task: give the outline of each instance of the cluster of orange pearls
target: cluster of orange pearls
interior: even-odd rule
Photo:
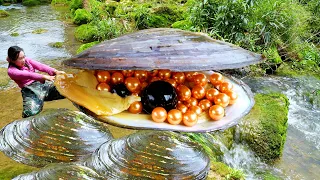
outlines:
[[[158,107],[153,110],[151,116],[154,122],[167,122],[174,125],[177,124],[183,124],[187,126],[192,126],[196,124],[198,120],[198,116],[203,112],[207,111],[212,120],[218,120],[225,116],[225,110],[224,108],[235,103],[238,96],[233,90],[233,85],[229,81],[225,81],[223,76],[219,73],[215,72],[208,77],[205,74],[196,72],[173,72],[169,70],[155,70],[151,71],[137,70],[124,70],[120,71],[96,71],[96,77],[99,83],[97,86],[97,90],[103,90],[110,91],[110,87],[109,84],[113,84],[124,83],[128,90],[134,95],[139,96],[140,92],[151,82],[159,80],[163,80],[171,84],[176,90],[178,97],[178,102],[176,109],[172,109],[168,112],[162,107]],[[131,104],[128,111],[132,113],[139,113],[143,110],[142,103],[137,101]],[[209,81],[213,85],[209,86]]]

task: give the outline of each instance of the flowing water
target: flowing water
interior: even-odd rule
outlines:
[[[284,94],[288,97],[290,102],[289,111],[287,140],[285,144],[283,155],[279,161],[273,166],[267,165],[254,156],[254,153],[250,151],[246,145],[240,144],[234,144],[231,150],[229,150],[221,144],[221,149],[225,153],[223,158],[224,162],[233,167],[243,170],[247,175],[247,179],[261,179],[260,173],[270,172],[283,179],[303,179],[307,180],[312,179],[320,179],[318,171],[320,167],[320,102],[315,102],[314,97],[316,93],[320,93],[320,81],[311,77],[292,78],[269,76],[270,77],[250,78],[246,78],[242,79],[252,88],[253,93],[260,93],[279,92]],[[0,66],[5,67],[7,63],[5,59],[8,47],[15,45],[21,46],[25,51],[26,55],[40,61],[49,61],[57,59],[63,59],[74,55],[76,50],[79,45],[73,38],[74,27],[64,23],[57,18],[62,14],[50,6],[26,7],[19,5],[13,5],[9,6],[0,6],[0,8],[9,12],[11,16],[0,19]],[[64,42],[64,48],[53,48],[48,45],[55,42]],[[47,32],[40,34],[35,34],[31,31],[44,28]],[[14,32],[19,33],[19,36],[10,36]],[[117,131],[121,131],[120,127]]]
[[[273,165],[268,165],[259,160],[245,145],[235,143],[230,151],[222,145],[221,149],[224,153],[223,161],[227,164],[238,169],[242,169],[246,174],[248,179],[262,179],[261,173],[262,174],[269,172],[283,179],[294,180],[315,180],[320,179],[319,168],[320,170],[320,102],[316,102],[315,97],[319,98],[320,80],[310,77],[290,78],[286,77],[268,76],[270,77],[248,78],[244,78],[243,81],[250,86],[254,93],[268,93],[277,92],[285,94],[289,99],[290,104],[289,109],[287,139],[284,148],[283,154],[280,160]]]
[[[7,51],[10,46],[16,45],[21,47],[24,49],[26,56],[39,61],[47,61],[66,58],[69,57],[75,53],[76,49],[81,44],[74,40],[72,33],[74,28],[70,25],[64,23],[58,19],[63,13],[49,5],[33,7],[26,7],[19,4],[15,4],[8,6],[0,6],[0,10],[5,10],[11,15],[4,18],[0,18],[0,40],[1,44],[0,49],[0,67],[6,67],[6,63]],[[62,42],[67,45],[62,48],[55,48],[50,46],[49,43],[55,43],[57,42]],[[34,31],[44,29],[44,32],[39,34],[33,33]],[[13,33],[18,33],[18,36],[12,36]]]

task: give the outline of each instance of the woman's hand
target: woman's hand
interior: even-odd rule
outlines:
[[[65,72],[63,71],[56,70],[55,73],[56,75],[61,74],[65,74]]]
[[[43,75],[43,79],[45,80],[52,81],[52,83],[55,79],[55,76]]]

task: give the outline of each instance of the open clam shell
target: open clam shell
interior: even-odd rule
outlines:
[[[41,169],[41,170],[26,174],[22,174],[12,179],[15,180],[67,180],[65,179],[72,180],[101,180],[105,179],[103,178],[96,173],[96,172],[89,168],[81,165],[69,163],[58,163],[60,164],[55,163],[57,164],[53,164],[46,166],[47,167]]]
[[[192,32],[169,28],[157,28],[139,31],[110,40],[108,40],[89,49],[70,59],[63,62],[66,65],[82,69],[122,70],[139,70],[168,69],[175,71],[192,71],[215,70],[239,68],[252,64],[260,62],[263,58],[261,55],[248,51],[232,44],[217,40],[211,38],[205,34]]]
[[[114,101],[109,100],[112,98],[98,94],[101,93],[109,93],[107,92],[96,91],[95,87],[99,82],[90,86],[86,85],[77,85],[73,87],[74,81],[66,79],[60,79],[55,82],[57,87],[62,94],[66,96],[72,101],[73,101],[77,108],[87,114],[92,116],[101,121],[115,126],[133,129],[143,129],[166,130],[185,132],[209,132],[217,130],[222,130],[228,128],[237,124],[242,117],[249,113],[254,104],[254,100],[253,95],[249,87],[244,83],[242,81],[230,76],[224,75],[225,79],[233,84],[233,91],[238,94],[238,98],[235,104],[232,105],[225,108],[225,112],[226,116],[217,121],[212,121],[207,112],[204,112],[198,116],[198,123],[192,127],[188,127],[180,124],[178,125],[172,125],[168,123],[157,123],[153,121],[150,114],[134,114],[124,110],[119,113],[111,115],[99,115],[98,113],[105,109],[103,105],[113,106]],[[93,73],[84,72],[87,76],[83,79],[82,83],[87,84],[86,81],[90,81],[91,84],[96,80]],[[81,88],[85,88],[87,90],[85,91],[96,92],[97,95],[85,93],[80,93]],[[63,93],[68,89],[60,84],[68,84],[69,92],[73,96],[69,96]],[[214,72],[210,71],[203,72],[208,78]]]
[[[0,132],[0,150],[6,154],[9,157],[17,161],[31,166],[40,167],[44,166],[50,163],[59,162],[66,162],[77,161],[93,152],[102,144],[113,139],[112,135],[105,124],[99,122],[89,117],[81,112],[73,111],[65,109],[53,109],[35,116],[12,122],[3,128]]]
[[[208,156],[201,147],[191,141],[187,138],[177,133],[165,131],[142,131],[120,139],[110,141],[100,146],[84,163],[84,165],[94,170],[100,175],[109,179],[191,179],[205,179],[209,170],[210,161]]]

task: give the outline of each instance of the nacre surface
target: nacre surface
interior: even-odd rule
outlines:
[[[82,163],[84,166],[88,167],[107,179],[189,179],[196,180],[205,179],[209,170],[210,161],[208,156],[200,146],[189,139],[178,133],[166,131],[143,131],[118,139],[110,141],[102,145],[93,153],[91,157],[86,160]]]
[[[89,154],[93,152],[102,144],[113,139],[112,135],[105,124],[95,120],[81,112],[64,109],[52,109],[35,116],[15,121],[5,126],[0,132],[0,150],[9,157],[16,161],[32,166],[41,167],[51,163],[60,162],[71,162],[80,160]]]

